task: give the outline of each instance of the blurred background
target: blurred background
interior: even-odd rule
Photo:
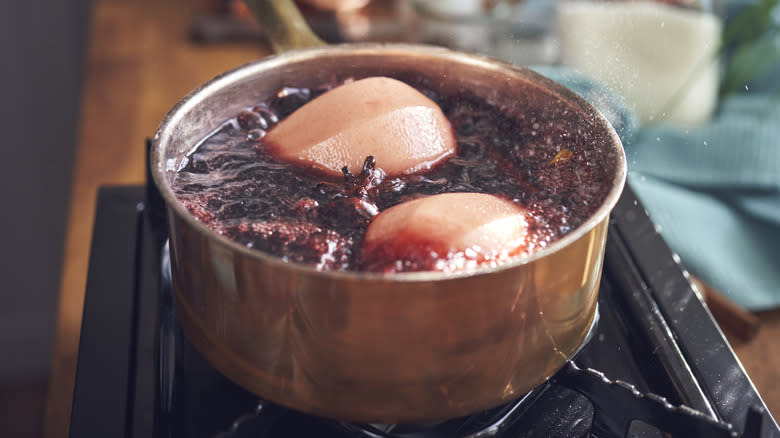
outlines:
[[[42,426],[52,355],[68,211],[81,101],[89,26],[90,1],[43,0],[27,2],[3,2],[0,6],[0,49],[3,59],[0,69],[0,100],[3,104],[0,129],[4,137],[1,148],[4,158],[0,167],[0,198],[4,201],[0,218],[0,280],[0,432],[2,436],[39,436]]]
[[[630,180],[661,232],[710,298],[727,306],[722,326],[770,409],[780,413],[780,345],[775,340],[780,334],[780,194],[780,99],[780,49],[777,1],[540,1],[311,0],[299,2],[313,29],[327,41],[409,41],[436,44],[496,57],[533,68],[567,84],[593,102],[615,125],[628,150]],[[0,45],[4,59],[0,73],[2,151],[0,190],[2,205],[0,270],[0,437],[67,437],[96,191],[99,186],[145,183],[144,139],[152,135],[163,115],[188,91],[223,71],[270,54],[261,30],[238,0],[35,0],[0,4]]]

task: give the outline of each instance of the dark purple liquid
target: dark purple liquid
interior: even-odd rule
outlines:
[[[612,182],[615,158],[607,152],[608,139],[575,111],[562,111],[560,105],[525,111],[518,117],[509,117],[500,109],[467,95],[444,96],[419,83],[410,83],[440,105],[452,124],[458,141],[458,154],[428,172],[396,177],[385,177],[381,164],[368,157],[362,173],[337,179],[281,161],[264,148],[262,137],[267,129],[324,90],[282,89],[275,99],[242,112],[205,140],[190,156],[173,181],[173,188],[178,198],[195,217],[219,233],[250,247],[279,256],[285,260],[312,264],[326,270],[363,270],[367,268],[360,255],[360,241],[374,214],[399,203],[422,196],[448,192],[479,192],[497,195],[515,202],[528,212],[530,240],[535,249],[543,247],[582,224],[602,203]],[[406,263],[404,270],[427,270],[424,264]]]

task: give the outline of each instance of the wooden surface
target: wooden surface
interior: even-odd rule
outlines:
[[[80,127],[80,139],[75,163],[52,372],[43,435],[52,438],[67,437],[75,372],[80,325],[97,187],[109,184],[140,184],[144,182],[144,139],[152,135],[162,117],[188,91],[219,73],[267,54],[269,50],[262,44],[222,44],[215,46],[196,46],[188,40],[189,26],[195,16],[205,11],[203,1],[183,0],[95,0]],[[735,348],[772,412],[780,412],[780,341],[780,310],[761,313],[762,327],[757,337],[749,343],[734,343]]]

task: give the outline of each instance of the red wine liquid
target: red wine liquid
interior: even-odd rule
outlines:
[[[410,83],[438,104],[453,125],[458,143],[458,153],[431,170],[411,175],[387,177],[381,170],[382,164],[368,157],[361,173],[355,176],[346,171],[337,179],[279,160],[264,147],[261,137],[272,125],[327,89],[281,89],[273,99],[241,112],[208,137],[189,155],[172,184],[177,197],[196,218],[217,232],[252,248],[276,255],[287,261],[311,264],[326,270],[366,270],[371,268],[360,258],[360,242],[372,217],[386,208],[417,197],[447,192],[479,192],[498,195],[523,207],[528,214],[531,251],[548,245],[586,221],[601,205],[612,183],[615,157],[607,152],[608,139],[574,111],[560,111],[561,106],[527,110],[517,117],[509,117],[501,109],[468,95],[442,95],[426,85],[426,79]],[[412,271],[429,269],[425,264],[405,263],[404,270]]]

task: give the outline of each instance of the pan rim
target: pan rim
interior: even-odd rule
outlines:
[[[606,218],[617,203],[625,184],[627,172],[626,156],[621,142],[614,129],[602,114],[587,101],[569,89],[529,69],[477,54],[469,54],[435,46],[392,43],[360,43],[335,45],[294,50],[256,60],[227,71],[202,84],[183,97],[163,118],[154,135],[150,152],[150,162],[152,179],[168,207],[182,220],[192,227],[228,249],[272,267],[335,280],[386,282],[396,283],[442,281],[492,274],[535,262],[568,246],[588,233]],[[388,273],[353,271],[333,271],[317,269],[314,265],[285,261],[281,257],[250,248],[217,233],[192,215],[176,197],[165,175],[168,166],[164,147],[174,135],[172,127],[181,121],[189,110],[200,104],[205,97],[228,85],[287,64],[311,60],[324,54],[331,56],[379,55],[397,54],[427,56],[511,74],[543,90],[548,94],[559,99],[586,116],[594,124],[594,128],[603,130],[608,136],[608,142],[614,148],[615,170],[608,194],[600,206],[584,223],[547,246],[536,251],[531,255],[502,263],[496,266],[482,266],[451,272],[432,271]]]

